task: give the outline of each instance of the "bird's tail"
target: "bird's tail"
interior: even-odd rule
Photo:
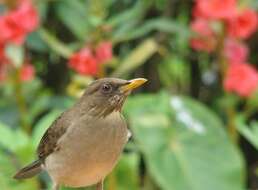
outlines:
[[[20,170],[15,174],[13,178],[16,179],[23,179],[30,178],[41,172],[42,170],[41,164],[42,164],[40,160],[37,160],[33,162]]]

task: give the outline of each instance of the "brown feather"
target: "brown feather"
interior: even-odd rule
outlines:
[[[13,178],[16,179],[23,179],[30,178],[36,175],[42,171],[41,164],[42,164],[40,160],[37,160],[27,166],[23,168],[16,173]]]
[[[43,163],[46,157],[55,151],[58,150],[58,145],[57,143],[58,141],[66,131],[69,126],[70,122],[68,121],[70,117],[69,116],[69,110],[67,111],[62,113],[53,123],[47,130],[43,136],[39,144],[37,151],[38,156],[40,160],[42,160]]]

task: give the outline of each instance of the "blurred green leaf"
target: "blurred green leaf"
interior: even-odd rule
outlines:
[[[4,103],[0,104],[0,119],[1,123],[2,123],[9,126],[17,126],[19,122],[19,113],[18,113],[16,105],[12,103],[2,102]],[[6,100],[7,98],[5,100],[7,101],[9,100]]]
[[[179,87],[184,88],[188,87],[188,86],[190,82],[190,69],[188,64],[185,64],[184,60],[178,56],[170,56],[166,58],[165,58],[163,62],[158,66],[159,76],[161,81],[165,86],[170,87],[173,85],[175,87]]]
[[[20,128],[16,129],[12,129],[8,126],[7,126],[0,122],[0,132],[1,136],[0,141],[0,145],[4,147],[4,148],[13,152],[17,151],[18,149],[27,145],[29,141],[29,139],[28,137]]]
[[[40,94],[40,96],[36,98],[30,106],[29,115],[31,119],[32,119],[45,112],[46,111],[54,109],[63,110],[69,107],[73,104],[73,100],[72,99],[65,96],[54,96],[50,94]]]
[[[7,57],[11,60],[11,64],[12,62],[16,67],[20,67],[23,64],[24,60],[24,50],[23,46],[19,46],[14,44],[9,44],[5,49],[6,53],[5,51]]]
[[[74,0],[73,1],[69,0],[64,0],[56,2],[56,12],[58,16],[60,19],[77,38],[83,40],[87,35],[90,29],[89,17],[87,8],[87,4],[86,1],[82,1]]]
[[[1,190],[31,190],[38,189],[38,185],[37,184],[36,179],[33,179],[21,181],[14,180],[12,177],[16,171],[18,169],[16,168],[15,167],[15,162],[14,158],[9,155],[9,156],[5,153],[0,150],[0,184]]]
[[[250,126],[247,125],[245,119],[241,115],[237,117],[235,122],[236,124],[237,129],[239,133],[245,137],[258,151],[258,122],[251,122]]]
[[[120,41],[131,40],[133,39],[142,37],[147,34],[153,31],[158,31],[162,32],[175,34],[179,34],[185,38],[188,38],[189,34],[190,35],[189,31],[187,27],[182,25],[178,22],[165,18],[158,18],[154,19],[146,20],[142,25],[135,27],[137,28],[132,28],[132,30],[127,32],[127,33],[122,35],[118,35],[114,36],[114,40],[116,41]]]
[[[151,57],[156,51],[157,53],[158,45],[154,39],[150,38],[151,39],[147,39],[140,44],[124,59],[120,65],[111,75],[111,76],[116,77],[120,77],[126,74],[130,74],[133,70],[137,68],[141,65],[145,63],[145,61]]]
[[[140,189],[139,184],[139,178],[138,174],[139,174],[138,168],[139,162],[140,159],[138,154],[134,153],[125,154],[127,153],[123,154],[118,164],[115,168],[113,172],[107,177],[107,189],[114,189],[133,190],[138,190]]]
[[[116,14],[107,20],[106,24],[111,26],[112,27],[116,27],[122,25],[131,21],[139,20],[145,13],[145,12],[148,7],[148,5],[143,1],[136,1],[136,2],[132,7],[127,9],[127,10],[122,11]]]
[[[57,39],[54,35],[50,33],[47,29],[42,28],[38,31],[40,36],[49,47],[50,48],[54,51],[59,55],[63,56],[64,58],[68,58],[72,55],[73,51],[65,44]]]
[[[30,49],[35,50],[41,52],[45,52],[49,49],[48,48],[46,44],[42,39],[40,36],[41,35],[37,32],[33,32],[35,33],[31,33],[28,37],[27,40],[27,44]]]
[[[112,36],[112,40],[116,43],[116,42],[125,40],[127,35],[135,29],[142,19],[146,13],[147,8],[148,10],[149,5],[150,4],[143,1],[137,1],[132,7],[120,13],[116,14],[109,19],[107,20],[105,24],[113,28]]]
[[[165,93],[155,95],[143,95],[130,98],[126,106],[126,115],[128,116],[135,139],[144,155],[149,172],[160,186],[163,190],[183,190],[187,189],[196,190],[244,190],[244,168],[242,158],[235,146],[231,142],[225,132],[222,123],[216,115],[201,103],[189,98],[171,96]]]

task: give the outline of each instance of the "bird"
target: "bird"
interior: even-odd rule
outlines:
[[[95,186],[97,190],[103,190],[103,183],[106,176],[113,170],[119,159],[124,147],[128,140],[129,131],[125,120],[121,112],[123,104],[130,93],[136,88],[144,84],[148,80],[144,78],[139,78],[128,80],[113,78],[103,78],[94,81],[87,87],[83,94],[73,106],[62,113],[50,126],[46,131],[39,143],[37,150],[37,155],[38,159],[20,170],[14,175],[14,179],[23,179],[30,178],[38,174],[42,171],[46,171],[49,175],[53,183],[53,190],[59,190],[61,186],[76,188],[80,187]]]

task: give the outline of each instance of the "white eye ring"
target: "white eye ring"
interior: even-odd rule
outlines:
[[[106,93],[110,93],[112,90],[112,86],[109,84],[103,84],[101,89],[102,91],[102,92]]]

